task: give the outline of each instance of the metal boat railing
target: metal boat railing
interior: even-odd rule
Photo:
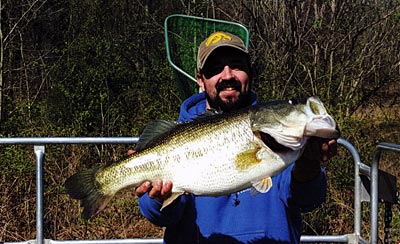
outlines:
[[[351,243],[378,243],[378,176],[379,162],[383,151],[391,151],[400,152],[400,145],[389,143],[381,143],[377,145],[375,155],[370,167],[360,161],[360,157],[355,147],[345,139],[339,138],[337,143],[347,149],[352,156],[355,168],[354,175],[355,182],[354,189],[354,232],[342,235],[322,236],[303,235],[300,242]],[[44,238],[43,229],[43,167],[45,151],[45,145],[58,144],[135,144],[139,141],[137,137],[55,137],[42,138],[39,137],[35,138],[0,138],[0,145],[8,145],[23,144],[34,145],[34,150],[36,157],[36,180],[37,184],[36,195],[36,239],[27,241],[17,242],[0,242],[9,244],[13,243],[17,243],[21,244],[26,243],[35,243],[40,244],[49,243],[56,244],[60,243],[67,244],[90,244],[95,243],[114,244],[118,243],[129,244],[158,244],[162,243],[162,239],[157,238],[153,239],[121,239],[99,240],[52,240]],[[362,185],[360,175],[364,175],[370,177],[371,181],[371,190],[370,199],[371,203],[370,220],[370,236],[368,241],[361,237],[361,219]]]

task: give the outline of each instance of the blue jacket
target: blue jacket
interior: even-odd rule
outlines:
[[[302,229],[302,222],[301,213],[311,211],[325,201],[326,191],[326,176],[322,168],[319,176],[310,182],[304,183],[295,182],[292,178],[291,173],[294,163],[285,170],[273,178],[273,187],[266,193],[261,193],[254,196],[248,191],[230,195],[216,197],[196,196],[191,194],[182,196],[173,204],[160,211],[161,204],[145,195],[139,198],[139,203],[142,214],[149,220],[156,225],[165,227],[164,243],[245,243],[299,243]],[[189,121],[205,111],[205,96],[203,92],[190,97],[182,104],[179,121]],[[253,104],[257,103],[254,95]]]

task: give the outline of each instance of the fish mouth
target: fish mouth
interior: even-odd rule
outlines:
[[[262,140],[273,152],[278,153],[284,153],[293,151],[292,149],[283,145],[279,143],[270,135],[261,131],[257,131],[253,133],[255,134],[255,136]]]

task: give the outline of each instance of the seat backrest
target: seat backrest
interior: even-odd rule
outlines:
[[[166,17],[164,25],[165,37],[168,63],[169,62],[176,72],[178,82],[181,92],[182,98],[185,98],[199,91],[196,82],[196,60],[198,47],[202,41],[215,31],[220,31],[229,32],[236,35],[242,39],[247,48],[248,47],[249,41],[249,32],[246,27],[238,23],[228,21],[206,18],[177,14]]]

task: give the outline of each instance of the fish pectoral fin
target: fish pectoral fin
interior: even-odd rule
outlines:
[[[248,169],[253,166],[261,162],[261,158],[260,160],[257,156],[258,151],[261,149],[261,146],[256,145],[255,147],[247,150],[238,154],[235,159],[235,164],[237,169],[240,170],[244,170]]]
[[[166,207],[173,203],[177,198],[183,194],[183,192],[175,192],[177,193],[172,193],[172,194],[169,198],[165,199],[160,210],[161,211]]]
[[[269,191],[271,189],[272,185],[272,179],[271,177],[267,177],[267,178],[262,179],[256,182],[252,182],[252,186],[253,186],[251,190],[251,195],[253,195],[253,196],[259,193],[265,193]]]

